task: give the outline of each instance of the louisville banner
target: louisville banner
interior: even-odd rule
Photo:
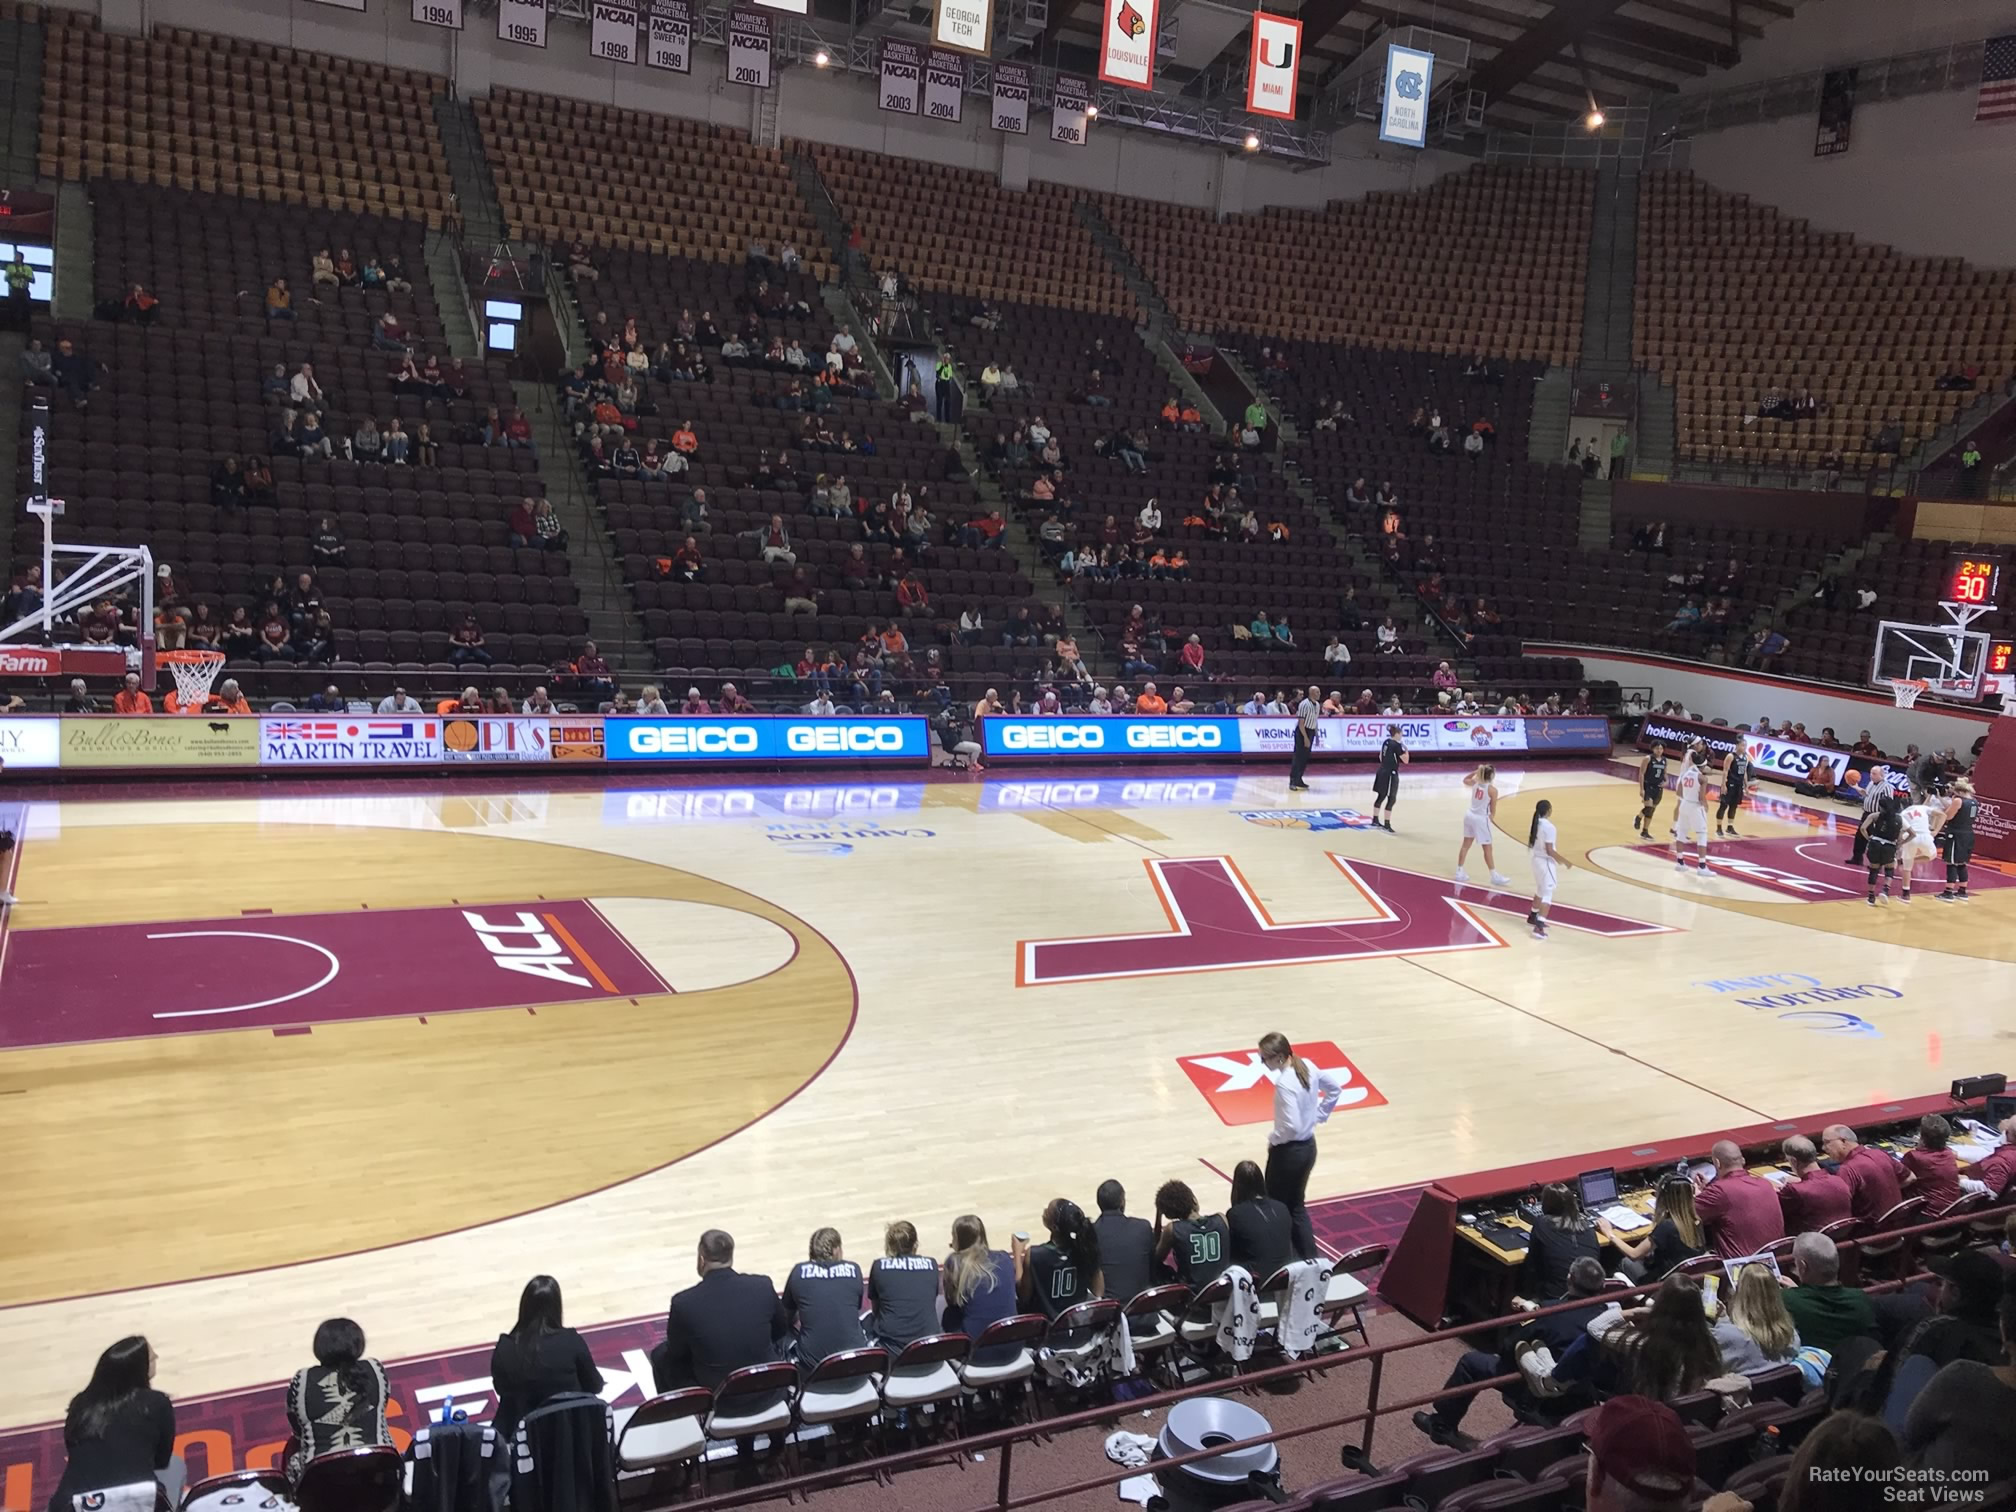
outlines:
[[[639,13],[635,8],[608,0],[595,0],[590,9],[591,29],[591,56],[600,59],[629,64],[637,63]]]
[[[545,0],[499,0],[497,16],[497,36],[499,40],[543,49],[547,44],[547,9]]]
[[[1104,23],[1101,40],[1099,77],[1105,82],[1141,89],[1152,89],[1157,30],[1158,0],[1104,0]]]
[[[681,73],[690,73],[692,31],[691,12],[686,0],[652,0],[648,22],[646,62],[648,67]]]
[[[1053,92],[1052,127],[1051,139],[1055,142],[1083,146],[1087,139],[1088,114],[1090,103],[1090,85],[1084,78],[1059,73],[1056,77]]]
[[[736,10],[728,17],[726,76],[728,82],[766,89],[770,87],[772,58],[772,30],[770,18],[760,13]]]
[[[922,73],[922,50],[917,45],[897,39],[884,37],[880,49],[878,108],[883,111],[911,115],[918,115]]]
[[[998,131],[1027,135],[1028,129],[1031,72],[1026,65],[996,62],[992,72],[992,125]]]
[[[1301,22],[1295,18],[1260,12],[1254,13],[1249,48],[1249,80],[1246,107],[1249,112],[1284,119],[1294,119],[1296,103],[1296,83],[1300,58]]]
[[[990,53],[993,0],[937,0],[932,21],[931,41],[933,45],[982,56]]]
[[[956,124],[962,120],[963,98],[966,85],[966,67],[964,59],[958,54],[932,49],[927,57],[923,89],[924,116],[929,119]]]
[[[463,29],[463,0],[412,0],[411,16],[414,23],[458,31]]]

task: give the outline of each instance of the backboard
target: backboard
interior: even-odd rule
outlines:
[[[1988,663],[1991,637],[1985,632],[1969,630],[1951,622],[1937,625],[1884,620],[1877,627],[1869,680],[1872,685],[1887,688],[1900,679],[1923,679],[1931,696],[1972,702],[1982,696]]]

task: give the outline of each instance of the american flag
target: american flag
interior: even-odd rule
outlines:
[[[1984,47],[1982,77],[1975,118],[1978,122],[2016,119],[2016,34],[1989,38]]]

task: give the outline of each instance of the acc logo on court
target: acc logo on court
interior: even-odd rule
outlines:
[[[1274,1082],[1254,1049],[1245,1049],[1180,1058],[1178,1064],[1225,1125],[1242,1125],[1271,1122],[1273,1115]],[[1387,1101],[1333,1042],[1296,1043],[1295,1052],[1317,1068],[1333,1073],[1345,1085],[1335,1110],[1385,1105]]]
[[[1320,832],[1371,828],[1373,823],[1371,817],[1350,809],[1235,811],[1236,816],[1247,822],[1265,827]]]

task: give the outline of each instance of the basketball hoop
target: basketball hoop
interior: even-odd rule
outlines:
[[[226,660],[225,653],[202,650],[167,650],[157,652],[155,658],[157,663],[168,667],[176,683],[176,712],[184,714],[201,714],[218,673]]]
[[[1896,708],[1910,710],[1929,686],[1928,681],[1921,679],[1896,679],[1890,684]]]

